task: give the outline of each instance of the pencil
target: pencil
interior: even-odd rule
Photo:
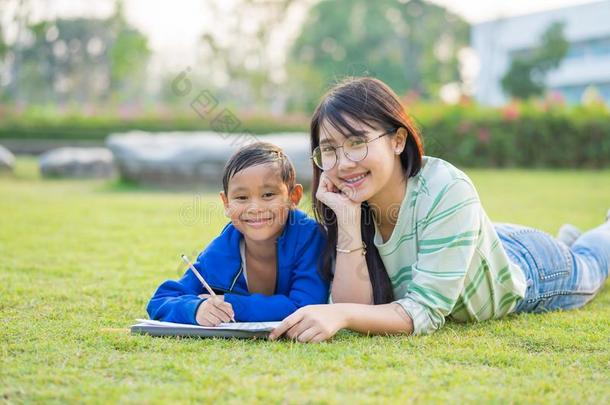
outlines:
[[[196,276],[210,295],[215,298],[217,295],[201,275],[186,256],[182,253],[181,257],[188,265],[190,269]],[[234,318],[235,317],[231,317],[231,322],[236,322]]]

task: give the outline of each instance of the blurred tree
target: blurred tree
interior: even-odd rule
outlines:
[[[8,46],[6,42],[5,42],[3,30],[1,28],[0,31],[0,62],[2,62],[8,51]]]
[[[9,73],[8,77],[9,81],[2,98],[7,100],[11,100],[19,103],[23,101],[21,94],[17,85],[17,80],[21,67],[21,45],[24,41],[24,36],[25,28],[30,18],[31,11],[33,7],[30,0],[18,0],[16,11],[12,16],[12,22],[15,27],[16,35],[15,43],[11,45],[6,44],[5,54],[10,61],[7,66],[3,66]],[[4,0],[2,6],[3,14],[8,8],[8,0]],[[3,25],[0,30],[4,31],[5,27]]]
[[[323,95],[327,82],[321,70],[315,68],[315,66],[303,63],[291,62],[286,66],[288,79],[283,88],[288,95],[287,110],[294,111],[312,113],[319,100]]]
[[[123,0],[117,0],[114,14],[111,17],[108,22],[114,36],[107,55],[110,69],[109,87],[117,101],[122,101],[136,98],[141,94],[145,84],[145,72],[151,53],[146,36],[135,29],[130,27],[124,15]]]
[[[98,41],[100,47],[107,47],[111,40],[104,21],[93,19],[60,19],[53,21],[43,21],[27,25],[28,36],[32,39],[20,46],[21,68],[18,75],[15,79],[22,97],[27,101],[37,103],[56,101],[65,102],[69,101],[82,103],[96,97],[105,96],[107,88],[106,83],[99,83],[107,74],[108,67],[101,52],[90,52],[92,42]]]
[[[546,74],[550,71],[557,68],[569,50],[569,44],[566,40],[564,34],[565,23],[556,22],[550,25],[541,36],[540,45],[533,49],[524,51],[514,56],[511,62],[509,69],[503,77],[501,83],[503,90],[514,98],[525,99],[543,94],[546,88],[545,81]]]
[[[133,100],[142,96],[144,83],[143,71],[147,64],[150,53],[145,36],[128,25],[123,15],[122,2],[117,1],[115,12],[110,18],[104,19],[81,18],[61,19],[50,21],[28,22],[24,28],[24,34],[18,37],[15,43],[9,45],[9,51],[14,54],[10,87],[15,90],[10,96],[13,101],[26,101],[32,103],[45,103],[49,102],[74,103],[96,102],[113,99],[120,102]]]
[[[2,82],[4,81],[4,77],[2,77],[6,74],[4,71],[5,62],[5,58],[8,54],[9,48],[4,39],[4,35],[2,27],[0,27],[0,90],[2,87]],[[8,98],[8,92],[4,91],[0,91],[0,102],[5,102]],[[0,13],[0,19],[2,16]]]
[[[374,2],[362,0],[343,0],[329,1],[325,0],[316,5],[312,10],[300,36],[291,50],[291,59],[297,64],[309,66],[304,72],[311,77],[311,69],[317,70],[323,78],[322,87],[347,75],[373,75],[389,84],[397,93],[417,92],[421,97],[436,98],[441,85],[460,80],[457,52],[468,44],[469,26],[465,21],[441,7],[419,0],[378,0]],[[315,100],[309,99],[308,109]],[[300,77],[291,77],[291,80],[300,80]],[[320,88],[314,92],[320,96]]]
[[[205,0],[205,6],[213,21],[223,21],[222,26],[209,26],[201,36],[201,49],[203,62],[194,73],[208,75],[208,80],[222,89],[225,96],[246,105],[268,105],[279,99],[278,92],[282,84],[282,62],[278,56],[278,33],[282,32],[290,22],[289,16],[299,9],[305,8],[310,1],[282,0],[236,0],[230,3],[222,3],[215,1]]]

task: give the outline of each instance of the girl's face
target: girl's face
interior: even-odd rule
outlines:
[[[396,180],[404,176],[399,157],[405,145],[406,130],[401,129],[394,133],[374,139],[387,132],[381,128],[372,128],[349,117],[345,117],[349,124],[365,133],[359,138],[367,142],[368,152],[363,160],[355,162],[347,158],[344,153],[344,148],[336,149],[337,161],[333,168],[324,172],[337,187],[342,190],[352,201],[361,203],[369,200],[387,187],[392,187],[392,180]],[[320,147],[327,146],[340,147],[347,138],[328,122],[323,122],[320,128]]]
[[[220,193],[225,210],[225,214],[229,217],[233,224],[248,240],[257,241],[271,241],[276,239],[282,232],[288,216],[290,209],[297,206],[302,195],[302,186],[298,183],[291,191],[282,180],[277,166],[273,164],[261,164],[249,167],[236,173],[229,181],[227,196],[224,192]]]

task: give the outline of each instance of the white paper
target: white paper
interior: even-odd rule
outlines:
[[[223,330],[240,330],[252,332],[271,331],[277,327],[281,322],[246,322],[222,323],[215,327],[206,327],[197,325],[176,323],[151,320],[147,319],[136,319],[139,325],[166,327],[182,328],[189,329]]]

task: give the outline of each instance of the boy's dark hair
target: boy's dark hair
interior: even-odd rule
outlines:
[[[224,193],[227,194],[230,179],[236,174],[246,168],[262,164],[268,164],[277,163],[281,178],[283,182],[291,193],[296,183],[296,175],[294,167],[292,163],[282,149],[275,145],[268,142],[256,142],[241,148],[230,157],[223,170],[222,180]]]

